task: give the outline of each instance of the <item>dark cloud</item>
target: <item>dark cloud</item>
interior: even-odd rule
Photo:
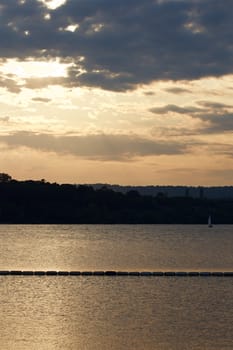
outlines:
[[[149,96],[154,96],[155,94],[155,92],[153,91],[148,91],[144,92],[144,95]]]
[[[232,134],[233,128],[233,105],[226,104],[213,101],[198,101],[197,103],[206,109],[201,113],[192,115],[193,118],[197,118],[206,123],[200,131],[202,133],[214,133],[231,132]]]
[[[20,58],[33,57],[59,57],[74,64],[70,69],[68,79],[60,82],[66,86],[78,86],[83,85],[117,91],[121,91],[133,89],[142,84],[146,84],[156,80],[187,80],[210,76],[220,76],[233,73],[233,50],[232,46],[233,38],[232,22],[233,14],[233,0],[143,0],[119,0],[115,1],[105,0],[69,0],[62,6],[54,10],[50,10],[39,1],[29,0],[23,2],[16,0],[2,0],[0,12],[0,32],[1,50],[0,54],[2,58],[16,57]],[[79,25],[73,32],[68,30],[70,25]]]
[[[129,160],[138,157],[158,155],[173,155],[187,153],[188,145],[177,142],[156,141],[156,140],[144,138],[136,135],[110,135],[100,134],[81,136],[54,136],[47,134],[38,134],[31,132],[25,132],[21,131],[8,135],[4,135],[0,136],[0,141],[7,144],[10,147],[18,147],[23,146],[42,151],[50,152],[54,152],[62,154],[69,154],[90,159],[115,160]]]
[[[202,126],[196,129],[189,130],[185,128],[177,128],[169,129],[169,131],[166,129],[163,130],[163,134],[167,132],[170,136],[181,135],[207,134],[216,134],[226,132],[233,132],[233,105],[230,105],[213,101],[197,101],[198,106],[199,104],[203,108],[199,108],[195,106],[187,106],[183,107],[177,105],[169,104],[164,106],[151,108],[150,111],[155,114],[165,115],[170,112],[174,112],[183,115],[187,115],[192,118],[198,119],[202,122]]]
[[[170,112],[174,112],[180,114],[186,114],[191,115],[189,114],[199,113],[203,111],[203,109],[194,106],[190,106],[182,107],[176,105],[170,104],[160,107],[156,107],[149,109],[149,111],[155,114],[166,114]]]
[[[38,102],[47,103],[51,101],[51,99],[47,98],[40,97],[36,97],[31,99],[36,102]]]
[[[231,110],[233,107],[233,105],[230,105],[226,104],[213,101],[198,101],[197,104],[202,106],[206,108],[217,110],[228,109],[230,108]]]
[[[212,113],[207,114],[203,114],[197,117],[200,119],[205,122],[208,122],[208,125],[203,127],[201,130],[202,133],[216,134],[224,132],[228,132],[232,133],[233,131],[233,113],[224,113],[220,114]]]
[[[168,88],[164,90],[170,93],[176,94],[191,93],[191,90],[183,88],[175,87],[171,88]]]

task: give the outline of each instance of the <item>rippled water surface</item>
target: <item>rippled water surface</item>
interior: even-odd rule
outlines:
[[[119,350],[123,349],[136,350],[233,350],[233,279],[228,277],[210,278],[142,277],[66,277],[62,276],[46,277],[0,276],[0,299],[1,303],[0,322],[0,350],[53,350],[57,349],[72,350],[80,349],[85,350]],[[108,269],[125,270],[193,270],[224,271],[233,270],[233,226],[216,226],[211,229],[203,226],[100,226],[78,226],[74,225],[54,226],[21,226],[1,225],[0,230],[0,269],[57,270],[104,270]]]

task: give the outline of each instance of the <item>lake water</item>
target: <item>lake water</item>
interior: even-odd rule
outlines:
[[[46,277],[0,276],[0,298],[1,302],[0,325],[0,350],[110,350],[233,350],[233,279],[222,277],[201,278],[153,277],[66,277],[62,276]],[[94,270],[157,271],[161,270],[200,271],[233,271],[233,226],[215,226],[210,229],[206,226],[126,225],[59,225],[0,225],[0,270]]]

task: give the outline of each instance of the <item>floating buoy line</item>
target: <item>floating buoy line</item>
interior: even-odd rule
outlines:
[[[210,272],[200,271],[187,271],[189,272],[180,271],[174,272],[176,271],[116,271],[112,270],[106,271],[54,271],[50,270],[46,271],[12,270],[0,270],[0,276],[110,276],[108,277],[121,276],[156,277],[233,277],[233,271],[227,271],[223,272],[219,271]]]

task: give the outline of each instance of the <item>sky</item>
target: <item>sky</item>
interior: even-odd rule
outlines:
[[[52,0],[0,0],[0,172],[4,172],[19,180],[32,179],[45,179],[50,182],[67,183],[104,183],[128,185],[181,185],[204,186],[233,185],[233,0]]]

